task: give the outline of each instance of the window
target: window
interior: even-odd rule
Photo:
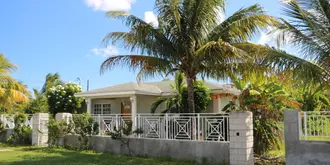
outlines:
[[[93,113],[94,114],[111,114],[111,104],[94,104]]]
[[[100,104],[94,104],[94,110],[93,108],[94,112],[92,113],[97,114],[102,114],[102,105]]]
[[[103,104],[103,109],[102,107],[103,111],[103,114],[110,114],[111,112],[111,104]]]

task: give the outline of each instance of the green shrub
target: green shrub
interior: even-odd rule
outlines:
[[[78,141],[79,147],[78,149],[88,149],[89,145],[89,137],[93,135],[97,135],[99,132],[99,127],[98,123],[95,123],[93,117],[86,113],[82,114],[76,115],[73,116],[74,129],[74,133],[78,135],[79,135]]]
[[[132,121],[125,121],[126,124],[119,128],[115,128],[114,131],[112,131],[109,133],[112,139],[116,140],[120,140],[122,144],[120,145],[125,145],[127,148],[130,156],[131,154],[132,156],[132,152],[130,146],[130,138],[122,139],[123,135],[126,135],[124,136],[128,137],[133,134],[134,134],[138,135],[143,133],[143,130],[139,128],[133,131],[132,126]]]
[[[1,134],[4,130],[5,132],[5,127],[4,123],[0,120],[0,132]]]
[[[82,101],[83,103],[83,98],[74,96],[75,93],[78,93],[82,91],[82,87],[78,85],[73,83],[68,83],[63,86],[64,85],[58,85],[51,88],[47,91],[47,96],[50,114],[51,113],[54,115],[61,112],[76,113],[81,106]]]
[[[49,141],[48,143],[50,147],[54,146],[58,146],[62,145],[61,142],[62,144],[61,140],[63,140],[63,137],[67,135],[73,131],[73,123],[71,120],[68,124],[66,121],[57,122],[55,119],[51,119],[48,124],[48,135]]]
[[[31,137],[32,131],[30,127],[31,126],[26,126],[25,123],[27,120],[27,115],[21,114],[16,114],[14,117],[14,124],[15,122],[14,133],[7,139],[7,143],[8,142],[12,144],[16,144],[23,145],[31,144]]]

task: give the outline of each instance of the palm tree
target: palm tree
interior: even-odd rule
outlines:
[[[171,88],[174,90],[175,96],[173,97],[161,97],[156,100],[157,101],[153,103],[150,110],[152,112],[150,113],[155,113],[157,109],[161,104],[165,103],[166,107],[166,109],[161,113],[182,113],[186,110],[183,107],[183,97],[185,90],[184,75],[181,73],[179,73],[175,75],[174,84],[171,84]]]
[[[284,4],[284,13],[291,19],[287,21],[282,18],[280,23],[274,32],[277,33],[277,38],[278,46],[289,43],[300,49],[300,52],[304,59],[287,55],[283,55],[290,58],[283,58],[283,56],[275,56],[270,60],[277,61],[277,68],[288,69],[295,69],[304,72],[307,70],[315,70],[307,73],[315,73],[313,74],[307,75],[307,81],[324,81],[328,82],[330,79],[330,54],[329,56],[330,48],[330,4],[328,0],[292,0]],[[312,62],[306,62],[305,59]]]
[[[41,93],[47,93],[47,90],[52,87],[58,85],[63,85],[64,83],[61,79],[60,75],[59,73],[51,74],[53,73],[49,73],[46,75],[46,79],[44,84],[41,90]]]
[[[0,54],[0,109],[10,110],[16,103],[24,103],[28,102],[29,93],[26,86],[16,80],[9,75],[11,73],[18,68],[15,64],[9,62],[7,58],[2,54]]]
[[[195,113],[193,84],[197,76],[219,78],[227,78],[227,73],[236,72],[244,69],[248,69],[245,61],[250,55],[235,45],[241,43],[245,43],[250,39],[260,30],[276,23],[277,22],[273,17],[266,15],[263,9],[258,4],[245,8],[239,10],[224,21],[220,21],[223,16],[221,14],[225,9],[225,0],[156,0],[155,7],[157,11],[159,26],[157,27],[147,23],[138,17],[125,12],[117,11],[112,11],[105,13],[109,17],[123,20],[124,24],[130,28],[130,32],[111,32],[103,39],[106,45],[110,43],[114,44],[119,43],[125,48],[137,54],[135,55],[122,55],[111,57],[104,61],[101,66],[101,73],[119,66],[126,66],[134,70],[139,69],[138,78],[141,79],[158,75],[165,75],[174,71],[179,71],[184,73],[187,82],[189,109],[191,113]]]

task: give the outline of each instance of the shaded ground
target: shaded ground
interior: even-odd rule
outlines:
[[[181,161],[169,159],[158,159],[139,157],[134,157],[114,155],[106,153],[97,153],[90,151],[83,151],[81,152],[77,151],[73,151],[60,148],[50,149],[46,148],[26,147],[10,147],[0,144],[0,165],[109,165],[107,164],[116,165],[178,165],[192,165],[196,163],[189,161]]]

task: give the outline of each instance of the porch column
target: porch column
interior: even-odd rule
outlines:
[[[131,96],[130,100],[132,105],[132,110],[131,114],[132,122],[132,131],[136,130],[136,126],[137,122],[136,124],[137,109],[137,99],[136,95],[132,95],[134,96]]]
[[[90,114],[91,114],[92,108],[92,99],[88,98],[87,100],[86,98],[87,109],[87,113]]]
[[[216,113],[220,113],[222,110],[222,98],[220,97],[217,98],[218,104],[218,108]]]

